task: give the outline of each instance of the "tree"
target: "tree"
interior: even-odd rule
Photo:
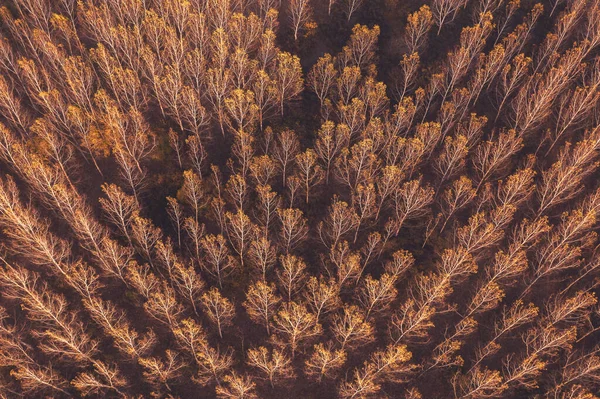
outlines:
[[[342,350],[346,348],[351,349],[370,343],[374,340],[374,327],[366,320],[364,312],[354,305],[345,305],[341,313],[335,314],[332,319],[332,331]]]
[[[478,368],[464,375],[457,373],[452,380],[452,383],[455,390],[459,394],[461,398],[481,398],[492,397],[502,390],[502,377],[500,372],[491,370],[484,368],[482,369]]]
[[[200,258],[201,243],[201,239],[204,234],[205,226],[201,225],[197,222],[191,217],[186,217],[184,220],[183,227],[189,239],[191,248],[188,248],[192,258],[195,258],[197,262]]]
[[[584,138],[571,148],[570,143],[565,144],[560,153],[560,161],[555,162],[550,169],[542,172],[542,183],[537,194],[540,202],[538,213],[540,215],[549,208],[557,205],[572,198],[577,194],[580,181],[595,169],[596,150],[600,145],[600,128],[597,128],[592,131],[587,133]]]
[[[349,149],[343,149],[336,162],[336,171],[339,179],[348,185],[350,189],[355,189],[360,181],[370,182],[375,178],[380,166],[380,161],[375,153],[375,142],[369,138],[359,141]]]
[[[7,81],[4,77],[0,77],[0,107],[13,127],[23,132],[29,127],[31,118],[25,110],[19,100],[14,94]]]
[[[200,244],[203,250],[205,257],[201,264],[208,273],[217,280],[221,289],[224,278],[225,279],[235,271],[237,265],[235,260],[231,254],[225,238],[221,235],[206,235],[200,239]],[[197,261],[201,261],[199,257]]]
[[[510,130],[507,132],[501,132],[498,136],[496,140],[483,142],[476,148],[472,163],[479,178],[479,182],[476,191],[490,178],[494,175],[498,175],[504,173],[512,156],[523,147],[523,139],[518,136],[514,130]]]
[[[245,179],[248,174],[249,168],[251,160],[254,154],[254,136],[247,132],[243,131],[236,131],[234,137],[234,142],[232,148],[232,152],[239,164],[240,175]]]
[[[201,303],[206,312],[206,313],[209,318],[216,326],[220,337],[223,338],[222,329],[232,324],[232,320],[235,315],[235,310],[234,306],[227,298],[223,297],[217,288],[213,287],[202,295],[201,299]]]
[[[411,268],[414,266],[415,259],[411,253],[405,250],[397,250],[392,255],[392,259],[384,264],[384,271],[398,281],[399,278]]]
[[[440,179],[440,186],[448,179],[453,177],[455,174],[460,173],[461,169],[463,168],[468,151],[467,142],[467,137],[460,135],[456,137],[447,136],[444,143],[444,149],[438,157],[434,167]]]
[[[333,378],[338,370],[342,367],[346,360],[346,353],[342,350],[335,350],[331,348],[331,345],[326,346],[321,343],[314,345],[312,354],[305,362],[305,373],[311,378],[313,378],[320,382],[325,378]]]
[[[234,89],[224,101],[228,116],[227,123],[232,131],[243,131],[252,132],[254,128],[258,116],[259,108],[256,104],[253,91],[240,89]]]
[[[266,283],[262,281],[258,281],[248,287],[246,294],[246,300],[243,304],[249,317],[258,324],[264,324],[268,334],[270,335],[270,328],[271,320],[281,300],[281,299],[276,293],[275,285]]]
[[[476,191],[473,187],[473,182],[464,175],[453,181],[451,186],[445,190],[441,199],[442,202],[441,207],[442,213],[444,217],[444,222],[441,227],[439,232],[443,232],[443,231],[448,222],[455,213],[469,204],[476,196]]]
[[[345,12],[347,16],[347,22],[350,22],[352,15],[360,8],[362,4],[362,0],[345,0]]]
[[[565,366],[559,373],[555,381],[557,381],[556,386],[551,389],[555,395],[562,391],[569,392],[568,385],[573,384],[570,391],[574,393],[580,391],[586,392],[584,387],[591,386],[597,379],[598,361],[597,346],[588,351],[577,352],[573,354],[568,354],[564,362]],[[567,395],[561,397],[585,397],[585,395],[577,396],[573,395],[571,396]]]
[[[159,288],[159,290],[150,292],[144,305],[144,308],[149,315],[159,321],[165,324],[172,329],[177,325],[177,320],[184,310],[183,306],[177,301],[174,290],[165,284],[160,284],[157,282],[154,288]]]
[[[344,285],[348,285],[352,282],[356,282],[360,278],[361,272],[361,258],[359,253],[350,250],[349,243],[345,240],[330,248],[331,249],[329,258],[335,269],[331,273],[335,275],[337,284],[341,289]]]
[[[177,290],[184,299],[191,304],[195,314],[197,314],[197,305],[198,297],[205,287],[205,283],[192,265],[184,265],[178,262],[174,264],[174,272],[171,278]]]
[[[248,186],[246,178],[241,174],[233,174],[229,179],[225,187],[226,192],[228,195],[231,204],[235,206],[239,210],[243,210],[245,202],[248,192]]]
[[[106,131],[111,133],[106,139],[112,144],[112,152],[121,171],[121,176],[131,189],[137,200],[138,191],[142,188],[146,173],[146,168],[141,165],[156,148],[156,138],[140,112],[133,107],[127,114],[123,114],[103,90],[96,92],[95,103],[101,113],[100,121],[104,126]]]
[[[272,387],[282,381],[293,377],[293,370],[291,366],[291,360],[281,351],[275,348],[270,351],[262,346],[256,349],[249,349],[247,355],[248,355],[247,362],[249,365],[256,368],[265,374],[265,379],[267,379]]]
[[[501,347],[495,342],[505,334],[519,327],[532,321],[538,314],[539,310],[534,304],[530,303],[526,305],[523,301],[517,300],[509,307],[505,307],[502,312],[501,317],[496,322],[494,326],[494,336],[484,345],[479,347],[476,351],[476,358],[469,372],[473,371],[484,359],[496,353]]]
[[[519,87],[529,70],[529,67],[533,60],[523,54],[518,54],[513,60],[512,64],[505,65],[501,73],[500,78],[501,80],[498,88],[500,97],[496,120],[508,99]]]
[[[276,31],[276,25],[271,27],[267,27],[261,37],[257,57],[261,67],[266,70],[268,67],[272,66],[273,60],[279,50],[278,49],[275,42],[276,38],[275,29]],[[270,8],[267,13],[272,21],[276,18],[277,12],[274,8]],[[267,3],[270,2],[276,2],[279,0],[259,0],[259,2]]]
[[[329,96],[335,84],[337,76],[337,71],[333,62],[333,57],[328,53],[319,58],[308,73],[307,82],[309,87],[317,96],[320,102],[322,109],[325,101]]]
[[[218,386],[223,376],[229,371],[233,364],[233,359],[231,353],[222,353],[218,350],[208,345],[202,345],[197,355],[198,375],[192,379],[203,385],[205,385],[212,381],[216,382]]]
[[[291,301],[292,295],[298,293],[303,286],[307,277],[306,270],[306,265],[303,260],[290,254],[280,256],[279,261],[280,259],[281,268],[276,271],[277,278],[283,292],[287,294],[288,301]]]
[[[590,111],[594,104],[596,104],[600,95],[598,88],[600,81],[595,80],[599,77],[595,71],[592,77],[592,81],[588,87],[578,87],[575,89],[567,92],[560,97],[559,110],[557,119],[556,128],[549,131],[545,139],[551,140],[549,147],[545,154],[549,154],[557,143],[563,136],[567,129],[577,126],[585,117]]]
[[[428,33],[434,22],[429,6],[425,5],[418,10],[408,16],[406,30],[404,35],[404,39],[408,48],[407,54],[419,53],[417,52],[425,45]]]
[[[193,137],[198,137],[199,140],[209,124],[209,117],[208,113],[201,103],[201,101],[196,92],[192,87],[186,85],[182,87],[179,99],[177,105],[181,126],[185,126],[186,130],[192,133]]]
[[[318,226],[319,235],[323,243],[330,248],[334,248],[340,241],[344,235],[355,229],[358,222],[358,217],[354,211],[350,208],[347,203],[336,198],[335,197],[333,202],[329,208],[328,214],[324,221],[320,222]]]
[[[358,395],[372,395],[377,393],[381,389],[380,382],[389,378],[392,379],[396,376],[401,376],[410,371],[411,367],[405,364],[412,356],[411,352],[407,351],[406,346],[402,345],[389,345],[386,349],[377,351],[373,353],[370,360],[364,362],[363,366],[355,369],[351,379],[347,379],[338,386],[338,392],[341,397],[346,398],[356,397]]]
[[[277,106],[278,98],[278,93],[276,84],[266,71],[261,69],[257,72],[256,77],[252,85],[252,90],[255,94],[255,99],[258,110],[258,117],[260,130],[263,131],[263,122],[270,118],[273,111]]]
[[[327,280],[321,275],[318,280],[315,276],[311,276],[308,281],[304,292],[306,301],[313,312],[316,312],[317,322],[323,314],[328,313],[338,308],[340,304],[339,293],[339,286],[332,280]]]
[[[103,209],[108,220],[119,229],[120,233],[131,242],[131,238],[129,232],[133,215],[140,211],[140,206],[134,198],[126,194],[117,186],[113,184],[103,184],[102,189],[107,198],[100,198],[99,201]]]
[[[372,312],[379,312],[383,311],[389,307],[391,302],[397,297],[397,291],[394,286],[396,280],[394,276],[385,273],[377,280],[374,279],[369,275],[365,278],[361,287],[360,296],[360,301],[365,311],[365,318],[368,319]]]
[[[168,382],[181,376],[182,369],[185,367],[185,363],[181,361],[176,353],[170,350],[166,350],[166,357],[165,361],[155,357],[145,358],[141,358],[138,360],[140,364],[145,369],[144,373],[144,377],[156,385],[164,385],[169,391],[170,389]]]
[[[401,82],[396,84],[401,86],[401,90],[397,87],[398,98],[402,99],[400,103],[397,104],[397,108],[393,118],[397,119],[403,115],[397,111],[406,111],[407,109],[403,104],[407,105],[414,100],[410,97],[405,97],[406,93],[414,87],[415,83],[415,77],[421,63],[421,61],[418,53],[414,52],[410,54],[404,54],[400,63],[400,71],[401,75],[399,81]],[[412,107],[414,110],[414,105]],[[399,120],[405,119],[403,118]]]
[[[183,164],[182,165],[182,160],[183,142],[180,138],[178,134],[172,129],[170,129],[168,133],[169,143],[170,146],[175,153],[175,154],[177,158],[177,162],[179,167],[182,168]]]
[[[556,355],[557,351],[561,348],[565,348],[570,349],[571,343],[575,338],[575,328],[560,330],[551,327],[549,328],[531,331],[525,338],[527,349],[527,354],[516,360],[509,359],[505,362],[504,381],[505,386],[509,388],[522,387],[526,389],[531,389],[537,386],[537,379],[547,364],[549,360],[544,360]]]
[[[420,183],[421,178],[404,183],[396,192],[393,199],[394,203],[395,218],[390,220],[386,228],[387,232],[386,241],[390,236],[398,234],[403,225],[406,220],[414,219],[422,217],[427,214],[429,205],[433,202],[434,190],[430,187],[422,187]]]
[[[311,21],[313,12],[308,0],[291,0],[289,7],[290,20],[294,34],[294,40],[298,41],[298,35],[300,31],[305,29],[306,25]]]
[[[371,184],[366,185],[360,184],[356,187],[356,191],[352,193],[352,200],[355,211],[358,216],[358,220],[354,237],[354,243],[356,243],[361,226],[367,221],[373,218],[376,213],[376,195],[375,186]]]
[[[359,82],[361,78],[361,69],[357,66],[345,66],[336,81],[337,97],[341,100],[342,104],[347,106],[356,95],[358,91],[359,86]]]
[[[0,179],[0,221],[3,227],[3,231],[12,243],[12,252],[23,256],[35,265],[53,267],[53,273],[67,275],[70,270],[68,260],[70,253],[66,242],[51,234],[49,230],[49,223],[41,218],[33,209],[25,207],[19,199],[19,191],[15,182],[11,177],[4,181]]]
[[[94,321],[104,328],[104,331],[113,338],[115,346],[125,354],[135,359],[139,359],[148,354],[156,343],[156,334],[150,329],[147,334],[141,335],[130,324],[125,313],[111,302],[95,297],[84,300],[84,305]]]
[[[263,283],[266,279],[267,271],[273,268],[277,260],[276,253],[277,255],[276,249],[266,237],[262,236],[250,243],[248,254],[252,265],[261,272]]]
[[[270,231],[270,226],[275,219],[275,215],[279,208],[281,200],[276,192],[272,190],[271,185],[258,185],[255,189],[258,199],[256,216],[262,228],[262,235],[266,240]]]
[[[272,179],[277,173],[277,167],[275,161],[271,157],[267,155],[259,156],[253,158],[250,164],[250,171],[252,176],[258,184],[257,189],[258,192],[258,187],[270,187],[269,184]]]
[[[299,151],[299,144],[297,136],[293,130],[283,130],[277,137],[274,155],[274,158],[279,162],[282,173],[283,185],[286,185],[287,172],[289,166]]]
[[[526,82],[518,92],[511,104],[514,112],[514,127],[523,135],[530,134],[537,129],[540,125],[548,116],[548,110],[554,101],[581,69],[581,57],[584,50],[580,47],[574,47],[563,54],[558,61],[555,68],[550,69],[547,75]]]
[[[284,253],[288,253],[304,241],[308,232],[308,228],[306,225],[306,219],[300,209],[288,208],[286,209],[277,209],[277,214],[281,224],[280,237],[282,247]]]
[[[283,304],[281,308],[274,317],[273,322],[273,329],[277,335],[277,343],[290,348],[293,357],[298,349],[299,349],[311,338],[319,336],[322,331],[321,325],[317,321],[316,316],[308,311],[304,305],[293,302],[288,302]]]
[[[136,248],[144,258],[152,264],[154,248],[156,244],[162,237],[162,231],[154,225],[150,219],[144,218],[135,213],[131,220],[131,235]]]
[[[334,163],[337,156],[345,146],[349,145],[350,133],[347,126],[343,125],[336,125],[331,121],[325,121],[317,133],[318,137],[315,143],[314,151],[322,162],[325,164],[325,176],[326,184],[329,183],[330,170]]]
[[[252,223],[247,215],[240,209],[234,214],[230,212],[225,212],[225,217],[227,221],[227,228],[229,240],[233,247],[235,252],[239,255],[240,263],[243,267],[244,263],[244,259],[249,245],[256,234],[256,226]]]
[[[438,36],[441,31],[442,26],[454,20],[458,12],[466,3],[464,0],[435,0],[432,5],[432,10],[433,16],[438,27]]]
[[[255,399],[259,397],[254,392],[256,384],[252,380],[251,378],[246,375],[240,376],[235,371],[230,374],[223,377],[223,381],[227,384],[227,387],[221,386],[216,387],[216,393],[218,398],[241,399]]]
[[[359,91],[359,95],[365,104],[367,113],[367,119],[372,126],[376,126],[372,129],[378,134],[383,131],[379,117],[389,108],[389,99],[387,96],[387,86],[382,82],[378,82],[373,78],[369,76],[365,80],[364,84]]]
[[[344,104],[338,101],[337,108],[337,112],[340,122],[348,126],[350,130],[350,137],[353,138],[357,136],[365,128],[367,113],[366,105],[362,99],[358,97],[353,97],[348,104]],[[371,139],[367,139],[362,142],[355,145],[357,146],[362,143],[366,148],[370,143]],[[359,147],[356,147],[357,150]]]
[[[280,106],[280,110],[282,117],[284,110],[284,103],[295,99],[302,91],[304,82],[302,78],[302,72],[299,58],[286,52],[277,53],[274,66],[275,74],[275,81],[277,85],[278,94],[278,98]],[[303,3],[307,4],[309,0],[294,0],[295,3]]]
[[[291,175],[287,180],[287,195],[289,204],[289,208],[295,206],[297,201],[296,200],[302,187],[302,182],[300,178],[296,175]]]
[[[114,391],[118,394],[123,395],[122,389],[126,386],[127,382],[120,374],[118,369],[116,368],[101,362],[96,362],[94,365],[94,372],[83,372],[78,374],[70,383],[84,396],[93,394],[97,394],[108,391]]]
[[[170,219],[177,234],[177,246],[181,249],[181,233],[183,225],[183,211],[176,198],[171,197],[167,197],[168,206],[167,210]]]
[[[204,199],[205,195],[203,182],[200,176],[191,170],[186,170],[183,174],[184,182],[181,188],[181,194],[185,201],[194,211],[194,219],[197,223],[199,219],[199,213],[205,202]]]
[[[97,359],[97,350],[99,343],[87,333],[77,313],[72,313],[67,309],[65,297],[57,294],[49,289],[46,283],[39,283],[38,276],[23,268],[7,265],[0,274],[0,283],[4,288],[5,298],[21,301],[23,310],[27,312],[28,318],[40,326],[39,336],[42,340],[39,347],[41,351],[48,355],[59,355],[74,362],[82,362],[93,366],[95,371],[79,373],[72,382],[75,387],[84,393],[111,390],[121,394],[121,389],[129,383],[115,366],[104,363]]]
[[[382,242],[382,237],[380,233],[376,232],[373,232],[368,235],[367,240],[363,247],[361,249],[361,254],[364,259],[362,268],[360,272],[361,277],[366,267],[371,261],[373,259],[373,255],[377,252]],[[401,268],[396,268],[396,264],[399,267],[401,262],[396,262],[396,258],[394,254],[394,267],[389,270],[393,275],[399,276],[404,270],[401,270]],[[386,264],[386,271],[388,268]]]
[[[65,388],[68,386],[66,380],[58,373],[52,369],[52,365],[39,362],[32,356],[32,348],[24,342],[22,334],[17,331],[18,326],[8,324],[7,320],[9,316],[4,308],[0,308],[0,339],[4,348],[1,359],[3,365],[13,367],[10,372],[12,377],[19,381],[22,391],[26,394],[36,394],[36,393],[57,391],[67,395]]]
[[[295,158],[299,176],[303,182],[303,186],[305,193],[305,200],[308,205],[309,193],[311,188],[317,185],[322,181],[323,175],[322,169],[317,163],[317,155],[314,150],[308,148],[307,150],[295,156]]]
[[[197,175],[200,176],[202,175],[203,165],[207,155],[206,151],[198,135],[189,135],[185,141],[187,148],[187,153],[188,157],[191,161]]]
[[[206,85],[208,90],[208,96],[213,108],[216,112],[216,118],[221,129],[221,133],[224,135],[225,129],[224,131],[225,114],[224,103],[225,99],[232,88],[232,79],[230,71],[228,69],[214,68],[210,68],[207,72],[207,81]],[[217,45],[224,46],[220,40]],[[223,48],[224,52],[228,49]]]

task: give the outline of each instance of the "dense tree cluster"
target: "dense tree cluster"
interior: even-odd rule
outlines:
[[[592,399],[600,395],[600,307],[596,296],[599,284],[600,169],[600,0],[432,0],[428,1],[294,0],[8,0],[0,5],[0,398],[84,397],[167,398],[505,398]],[[344,45],[318,45],[328,30],[334,25]]]

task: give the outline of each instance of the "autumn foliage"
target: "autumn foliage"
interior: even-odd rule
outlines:
[[[9,398],[433,398],[512,398],[593,399],[600,395],[599,227],[600,223],[600,0],[434,0],[428,1],[288,0],[10,0],[0,3],[0,398]]]

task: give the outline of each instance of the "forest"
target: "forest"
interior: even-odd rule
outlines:
[[[401,399],[600,399],[600,129],[600,0],[0,0],[0,398]]]

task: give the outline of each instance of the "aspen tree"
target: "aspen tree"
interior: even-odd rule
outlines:
[[[303,182],[303,190],[305,193],[305,201],[308,205],[311,188],[318,185],[322,180],[323,176],[323,172],[321,168],[317,163],[317,155],[313,149],[307,149],[306,151],[302,152],[295,157],[296,164],[299,176]]]
[[[221,235],[206,235],[200,239],[199,243],[202,249],[204,256],[202,261],[198,258],[202,266],[207,273],[217,280],[218,284],[222,288],[223,280],[236,270],[236,261],[230,253],[226,239]]]
[[[309,87],[317,96],[320,102],[322,109],[326,98],[328,98],[334,87],[338,73],[333,63],[334,59],[330,54],[325,54],[324,56],[320,57],[310,70],[307,77],[307,83]]]
[[[243,305],[251,319],[258,324],[264,324],[268,334],[270,335],[270,326],[272,317],[275,313],[276,309],[281,301],[281,298],[276,294],[274,285],[259,281],[248,287],[246,294],[246,300]]]
[[[318,279],[312,275],[308,281],[305,288],[304,294],[306,301],[311,309],[316,315],[317,321],[324,315],[335,310],[340,306],[339,289],[338,285],[332,280],[326,280],[322,275]]]
[[[220,337],[223,338],[223,328],[232,324],[232,320],[235,315],[235,310],[233,304],[227,298],[223,297],[217,288],[213,287],[208,291],[203,294],[200,300],[203,307],[210,320],[215,324]]]
[[[144,373],[144,377],[156,385],[164,385],[170,391],[169,381],[179,378],[185,365],[178,357],[177,353],[167,349],[166,354],[166,359],[164,360],[155,357],[145,358],[140,358],[139,362],[145,370]]]
[[[304,305],[293,302],[288,302],[283,304],[281,308],[274,317],[273,324],[273,329],[277,336],[277,342],[284,346],[289,347],[292,353],[293,358],[295,354],[310,338],[319,336],[322,330],[321,324],[318,323],[315,315],[309,312]]]
[[[234,371],[232,373],[223,377],[223,380],[228,386],[216,386],[216,393],[218,398],[243,399],[255,399],[259,397],[254,392],[256,385],[249,376],[245,375],[241,376]]]
[[[277,86],[279,107],[282,117],[283,115],[285,102],[289,102],[297,98],[302,91],[304,82],[302,77],[302,73],[299,58],[286,52],[281,52],[276,55],[274,67],[275,72],[274,77]],[[297,2],[308,2],[308,0],[293,0]]]
[[[406,346],[400,345],[389,345],[385,349],[375,352],[368,361],[364,362],[363,366],[355,369],[351,378],[347,379],[338,386],[339,396],[346,398],[356,397],[358,395],[370,395],[378,393],[381,388],[380,383],[388,378],[393,380],[395,375],[400,378],[411,370],[411,367],[405,363],[412,357],[411,352],[407,351]]]
[[[346,360],[346,353],[342,350],[335,350],[331,348],[331,345],[327,346],[320,344],[314,345],[312,354],[305,362],[305,371],[311,378],[315,378],[319,383],[325,378],[330,378],[334,377],[337,371],[342,367]]]
[[[283,291],[287,296],[288,301],[291,301],[293,296],[299,292],[304,285],[307,278],[306,265],[303,260],[293,255],[288,254],[286,255],[282,255],[279,259],[281,266],[276,272],[278,281]]]
[[[254,240],[250,243],[250,247],[248,253],[252,266],[258,269],[262,277],[263,282],[266,281],[267,272],[273,268],[277,261],[277,253],[276,248],[265,236],[261,236]]]
[[[292,0],[290,4],[289,11],[292,28],[294,36],[294,40],[298,41],[298,36],[300,32],[304,30],[308,22],[312,19],[312,15],[313,11],[308,0]]]
[[[318,226],[318,230],[320,238],[324,245],[331,248],[335,248],[343,237],[350,232],[355,229],[358,222],[358,217],[354,211],[349,206],[346,202],[342,201],[338,198],[334,198],[334,202],[330,205],[328,214],[324,221],[320,222]]]
[[[240,263],[244,267],[244,259],[251,241],[255,237],[257,228],[250,220],[248,216],[240,209],[234,214],[230,212],[226,212],[225,215],[229,240],[233,247],[234,251],[238,254]]]
[[[408,48],[407,54],[415,54],[425,45],[427,37],[426,37],[432,27],[434,22],[430,9],[426,4],[418,10],[411,14],[407,18],[407,26],[404,35],[404,39]]]
[[[280,236],[281,245],[284,253],[288,253],[304,241],[308,232],[308,228],[306,225],[306,220],[301,210],[292,208],[282,209],[281,208],[276,211],[281,225]]]
[[[282,180],[284,187],[286,184],[287,173],[291,163],[299,151],[299,142],[296,133],[290,130],[284,130],[277,136],[274,154],[274,158],[279,162],[282,173]]]
[[[364,312],[354,305],[345,305],[341,312],[334,315],[332,319],[332,331],[342,350],[346,348],[350,349],[364,345],[373,341],[373,337],[374,329],[373,325],[366,320]]]
[[[265,379],[268,380],[272,388],[281,382],[294,376],[293,370],[291,366],[291,360],[281,351],[275,348],[270,351],[266,348],[262,346],[256,349],[249,349],[247,354],[248,358],[247,363],[251,366],[258,369],[261,373],[265,374]]]

